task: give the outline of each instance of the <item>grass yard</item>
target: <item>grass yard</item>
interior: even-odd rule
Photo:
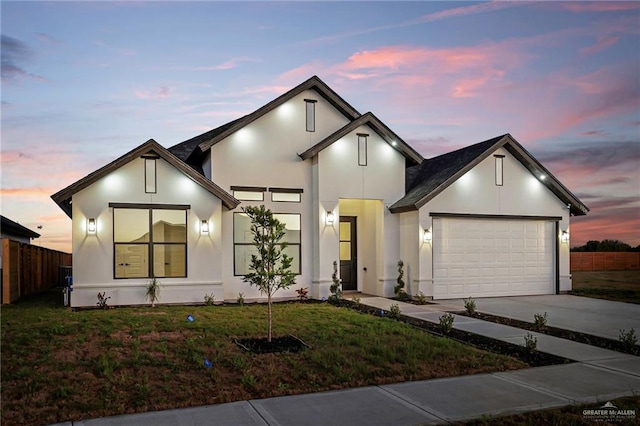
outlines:
[[[2,308],[1,329],[1,424],[6,425],[28,424],[34,425],[120,414],[192,406],[361,386],[522,368],[526,365],[511,358],[480,351],[448,339],[435,337],[401,322],[358,313],[351,310],[318,303],[301,304],[297,303],[279,304],[274,308],[274,335],[294,334],[313,348],[297,353],[255,355],[245,352],[232,342],[232,337],[265,337],[266,309],[265,305],[134,308],[75,311],[59,306],[61,294],[37,296]],[[212,361],[214,367],[208,370],[203,364],[205,357]],[[192,323],[186,320],[189,313],[196,318]]]
[[[639,304],[640,304],[640,270],[623,270],[621,271],[578,271],[572,272],[573,291],[570,293],[576,295]]]

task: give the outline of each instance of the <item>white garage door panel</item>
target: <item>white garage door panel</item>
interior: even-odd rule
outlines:
[[[533,294],[552,294],[554,290],[554,252],[555,248],[554,223],[549,221],[540,221],[497,219],[435,218],[433,222],[434,290],[434,299],[468,297],[486,297]]]

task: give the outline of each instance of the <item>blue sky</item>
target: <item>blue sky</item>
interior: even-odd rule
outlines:
[[[617,238],[635,246],[640,243],[640,3],[636,2],[98,2],[0,2],[2,31],[2,214],[33,229],[42,224],[40,245],[70,251],[70,221],[49,196],[153,137],[167,147],[253,111],[314,74],[319,76],[358,110],[372,112],[427,158],[509,132],[592,209],[589,215],[572,220],[572,246],[594,239]]]

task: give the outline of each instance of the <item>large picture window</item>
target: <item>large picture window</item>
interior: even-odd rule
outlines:
[[[258,254],[253,242],[250,218],[244,213],[234,213],[234,276],[242,276],[250,273],[251,257],[252,254]],[[282,241],[288,243],[283,252],[293,259],[291,269],[295,274],[301,274],[301,214],[285,214],[273,213],[274,218],[285,224],[285,234]]]
[[[186,206],[165,206],[151,207],[133,206],[131,207],[114,207],[113,212],[114,234],[114,278],[152,278],[186,277],[187,235],[186,229],[187,217]]]

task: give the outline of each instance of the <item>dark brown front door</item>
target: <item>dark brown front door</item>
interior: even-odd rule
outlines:
[[[357,290],[357,250],[356,217],[350,216],[340,216],[339,232],[340,256],[340,275],[342,283],[342,288],[344,291]]]

